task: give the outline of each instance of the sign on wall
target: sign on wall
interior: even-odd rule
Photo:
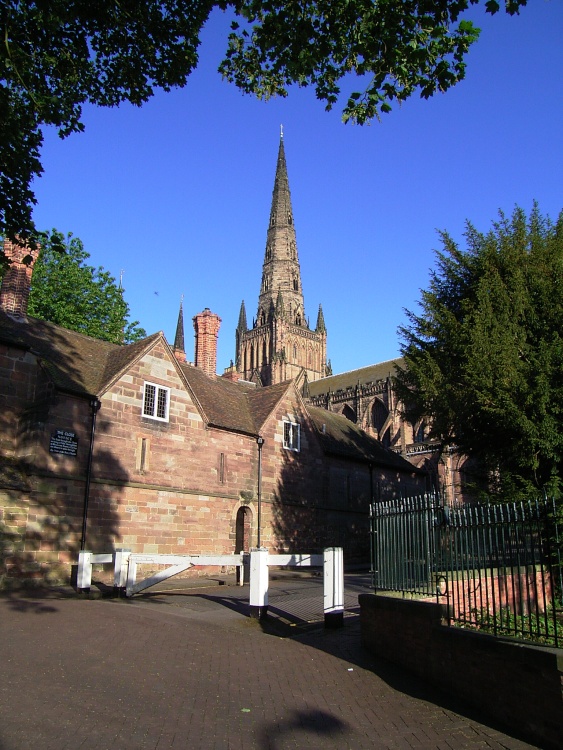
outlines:
[[[78,448],[78,440],[75,432],[62,430],[55,430],[51,435],[49,449],[50,453],[56,453],[76,457]]]

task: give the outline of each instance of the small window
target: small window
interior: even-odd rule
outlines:
[[[161,421],[168,421],[169,415],[169,397],[170,389],[165,387],[149,383],[145,383],[143,401],[143,416],[149,417]]]
[[[288,450],[299,451],[300,449],[300,424],[284,421],[283,424],[284,435],[283,440],[283,447]]]

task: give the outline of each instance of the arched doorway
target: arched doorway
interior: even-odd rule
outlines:
[[[248,506],[243,506],[238,509],[236,517],[235,551],[235,555],[241,552],[249,552],[251,544],[252,512]]]

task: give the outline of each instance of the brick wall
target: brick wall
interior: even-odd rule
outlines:
[[[533,744],[545,748],[559,748],[563,723],[563,651],[524,644],[462,629],[442,626],[445,605],[367,594],[359,595],[362,645],[372,653],[398,664],[451,694],[457,696],[504,725],[507,729],[527,737]]]

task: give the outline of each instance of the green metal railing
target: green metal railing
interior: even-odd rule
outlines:
[[[375,590],[436,598],[447,605],[447,621],[449,625],[474,628],[497,635],[508,635],[557,646],[563,640],[561,544],[554,500],[502,505],[474,505],[457,508],[448,507],[436,494],[418,497],[373,504],[371,508],[371,535],[372,569]]]

